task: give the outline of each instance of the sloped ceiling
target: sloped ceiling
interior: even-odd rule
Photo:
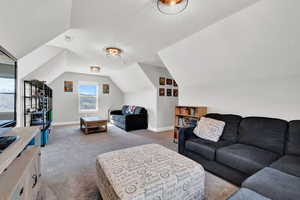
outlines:
[[[236,12],[258,1],[256,0],[231,0],[227,1],[211,0],[203,0],[191,1],[187,9],[181,14],[174,16],[170,16],[162,14],[156,9],[154,0],[141,0],[137,1],[127,0],[101,0],[89,0],[88,2],[80,0],[73,0],[72,11],[71,29],[62,34],[47,44],[67,49],[85,61],[80,64],[86,63],[86,66],[82,65],[80,66],[87,68],[89,63],[94,63],[107,68],[123,68],[124,65],[106,57],[103,49],[108,46],[116,46],[124,49],[123,59],[128,65],[138,62],[150,64],[158,66],[164,66],[157,54],[159,50],[200,30],[219,20]],[[72,42],[65,42],[65,35],[71,36]],[[74,65],[78,64],[73,62]]]
[[[25,78],[27,80],[31,80],[35,79],[43,81],[46,81],[47,84],[49,84],[58,77],[65,72],[69,70],[66,67],[66,61],[65,56],[66,58],[66,52],[64,51],[62,51],[60,52],[49,60],[43,65],[36,70],[35,70],[27,75]]]
[[[158,51],[218,21],[258,2],[258,0],[231,0],[227,1],[211,0],[203,0],[191,1],[187,9],[181,14],[174,16],[165,15],[157,11],[154,0],[141,0],[137,1],[125,0],[92,0],[88,1],[76,0],[29,0],[22,2],[15,0],[3,0],[0,4],[0,43],[15,55],[20,58],[45,44],[67,50],[68,54],[64,56],[65,66],[58,70],[85,73],[90,73],[89,66],[98,65],[102,67],[100,75],[108,75],[125,91],[139,90],[149,86],[148,79],[142,83],[144,77],[138,78],[141,74],[139,70],[132,70],[137,62],[160,66],[164,66],[158,55]],[[108,46],[117,46],[125,50],[121,62],[106,57],[103,49]],[[129,84],[128,88],[124,86],[125,82],[120,79],[123,73],[127,74],[140,84]],[[61,52],[48,56],[48,62],[40,67],[48,66]],[[24,76],[34,70],[40,70],[35,66],[24,70]],[[65,38],[66,34],[72,38],[70,42],[66,42]],[[19,64],[19,68],[26,67]]]
[[[299,24],[300,14],[299,9],[300,5],[300,1],[296,0],[275,0],[267,1],[261,1],[223,20],[218,22],[171,46],[158,53],[169,70],[182,87],[208,85],[217,85],[224,82],[232,82],[237,84],[241,81],[255,80],[285,77],[300,74],[300,41],[299,37],[300,33],[300,28]]]
[[[118,72],[116,73],[112,73],[110,76],[113,81],[123,92],[128,93],[146,90],[155,88],[154,86],[141,67],[138,63],[136,63],[122,69],[118,70]]]
[[[1,0],[0,5],[0,44],[16,57],[21,58],[31,52],[35,49],[43,45],[66,30],[70,27],[70,23],[72,0],[27,0],[23,1],[17,0]]]
[[[25,77],[32,72],[40,68],[44,68],[45,70],[44,65],[59,54],[65,51],[64,49],[60,48],[43,45],[43,46],[35,50],[29,54],[20,59],[19,58],[18,64],[19,68],[18,69],[18,76],[19,78],[23,78]]]

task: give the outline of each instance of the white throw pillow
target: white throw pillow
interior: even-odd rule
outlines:
[[[199,121],[196,128],[194,130],[194,134],[203,139],[209,140],[211,141],[218,142],[223,132],[225,126],[225,122],[209,118],[202,117]]]

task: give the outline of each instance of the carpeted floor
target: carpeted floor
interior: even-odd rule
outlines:
[[[95,163],[96,156],[102,153],[120,149],[144,144],[157,143],[177,152],[177,145],[172,142],[172,132],[166,132],[156,133],[145,130],[139,131],[127,132],[110,125],[108,133],[85,135],[81,133],[78,126],[63,126],[54,128],[51,134],[48,145],[42,149],[42,162],[43,188],[47,200],[90,200],[101,199],[95,181],[96,176]],[[207,172],[206,177],[206,200],[220,200],[225,199],[238,189],[229,183]]]

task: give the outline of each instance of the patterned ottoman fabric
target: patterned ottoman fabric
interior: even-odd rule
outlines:
[[[140,146],[107,153],[98,156],[96,164],[97,170],[97,184],[101,193],[103,200],[204,200],[204,189],[205,173],[203,167],[197,163],[183,156],[160,145],[154,144]]]

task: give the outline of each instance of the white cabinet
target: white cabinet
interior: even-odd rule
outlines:
[[[41,176],[40,159],[41,154],[40,151],[40,147],[31,147],[22,152],[22,154],[13,161],[6,171],[3,172],[0,176],[0,200],[37,200],[42,199],[42,194],[40,190],[41,181],[40,180]]]

